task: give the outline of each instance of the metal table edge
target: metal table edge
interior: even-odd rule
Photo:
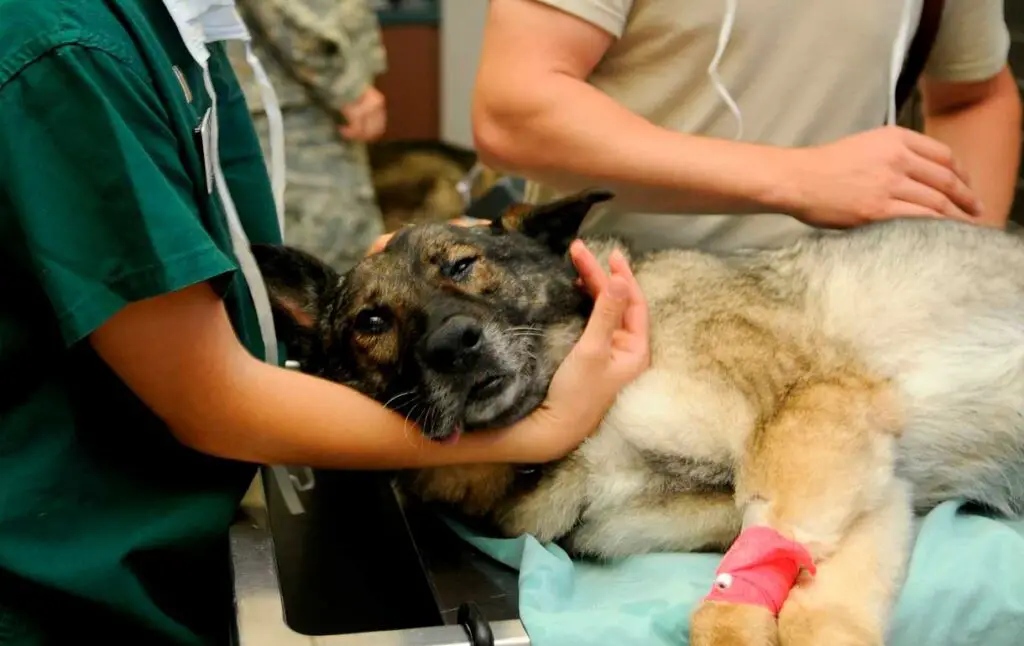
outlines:
[[[285,615],[285,606],[279,584],[272,537],[264,510],[248,508],[246,516],[232,524],[229,533],[235,616],[235,645],[240,646],[471,646],[465,629],[457,625],[429,626],[420,628],[339,635],[315,636],[301,634],[289,628]],[[520,619],[490,622],[494,646],[530,646],[531,641]]]

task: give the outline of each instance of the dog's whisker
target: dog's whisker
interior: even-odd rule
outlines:
[[[415,416],[416,411],[421,408],[422,402],[418,402],[410,409],[409,414],[407,414],[403,423],[403,435],[412,446],[413,443],[411,438],[412,436],[409,430],[409,422],[416,423]]]
[[[429,410],[429,420],[425,423],[432,427],[436,424],[440,415],[439,409],[436,405],[432,405]]]
[[[422,402],[422,398],[418,395],[416,395],[410,400],[401,405],[400,408],[403,408],[407,411],[402,415],[408,420],[410,420],[412,413],[418,405]]]
[[[524,330],[537,331],[540,329],[535,325],[524,325],[522,326],[512,326],[506,329],[509,331],[517,331]]]
[[[538,331],[539,332],[514,332],[506,334],[507,338],[540,338],[544,336],[543,333]]]
[[[415,395],[416,393],[415,389],[411,389],[406,391],[398,393],[392,397],[384,403],[384,407],[388,407],[389,405],[402,398],[411,395]]]
[[[542,330],[535,328],[510,328],[505,330],[505,333],[511,335],[534,336],[540,336],[544,333]]]

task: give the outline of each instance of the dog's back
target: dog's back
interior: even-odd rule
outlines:
[[[903,398],[907,419],[900,443],[902,472],[914,484],[917,503],[925,508],[954,496],[974,498],[1007,513],[1024,511],[1024,238],[965,224],[910,219],[862,228],[842,236],[829,236],[804,243],[798,263],[808,283],[807,305],[826,335],[850,344],[871,369],[894,380]]]
[[[727,347],[740,358],[730,377],[736,382],[759,379],[763,397],[771,399],[773,383],[781,383],[831,352],[862,362],[865,369],[895,384],[906,420],[900,443],[900,470],[914,483],[916,504],[923,509],[954,496],[970,497],[1007,513],[1024,511],[1024,238],[994,230],[945,221],[909,219],[864,227],[841,235],[821,234],[779,251],[740,253],[722,260],[694,252],[670,251],[655,255],[638,266],[638,275],[651,302],[655,357],[651,375],[621,398],[634,424],[663,408],[659,405],[632,406],[630,400],[649,398],[664,378],[675,382],[664,404],[681,426],[664,419],[650,423],[667,425],[693,456],[723,461],[726,453],[737,453],[739,440],[685,429],[689,415],[680,413],[681,400],[701,402],[691,417],[724,424],[727,409],[733,425],[752,426],[759,411],[749,408],[750,392],[727,391],[706,379],[699,363],[723,364],[724,350],[706,347],[710,340]],[[741,329],[739,321],[758,321],[758,329]]]

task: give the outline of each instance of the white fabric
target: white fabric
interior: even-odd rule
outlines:
[[[918,24],[920,14],[923,8],[923,0],[905,0],[903,7],[900,24],[891,54],[889,107],[886,121],[888,125],[895,125],[898,118],[898,112],[896,104],[896,89],[899,77],[903,67],[910,43],[911,33],[911,26]],[[911,18],[915,11],[918,15],[916,20]]]
[[[898,112],[895,101],[897,84],[910,43],[911,26],[918,23],[913,18],[915,12],[919,15],[923,7],[923,0],[904,0],[899,27],[892,49],[889,74],[890,81],[889,107],[886,121],[888,125],[895,125],[898,118]],[[720,27],[717,46],[714,57],[707,70],[708,75],[717,92],[737,121],[736,139],[741,140],[743,135],[743,119],[740,109],[724,84],[718,71],[718,67],[729,41],[738,9],[738,0],[725,0],[725,13]]]

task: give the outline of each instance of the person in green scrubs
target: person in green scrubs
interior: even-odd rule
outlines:
[[[193,645],[225,643],[231,610],[226,534],[239,502],[260,464],[301,464],[321,468],[376,469],[492,461],[543,462],[566,454],[591,432],[618,392],[648,365],[647,308],[625,261],[615,262],[607,275],[581,246],[574,247],[574,261],[598,305],[583,337],[556,375],[545,407],[513,428],[467,436],[452,446],[408,441],[404,419],[350,389],[281,367],[286,356],[270,362],[253,295],[240,267],[221,190],[211,184],[210,146],[218,146],[222,178],[249,242],[281,242],[272,186],[244,100],[220,42],[209,43],[208,79],[165,5],[147,0],[0,0],[0,645],[65,645],[96,638],[106,644]],[[217,128],[203,128],[214,95]]]

